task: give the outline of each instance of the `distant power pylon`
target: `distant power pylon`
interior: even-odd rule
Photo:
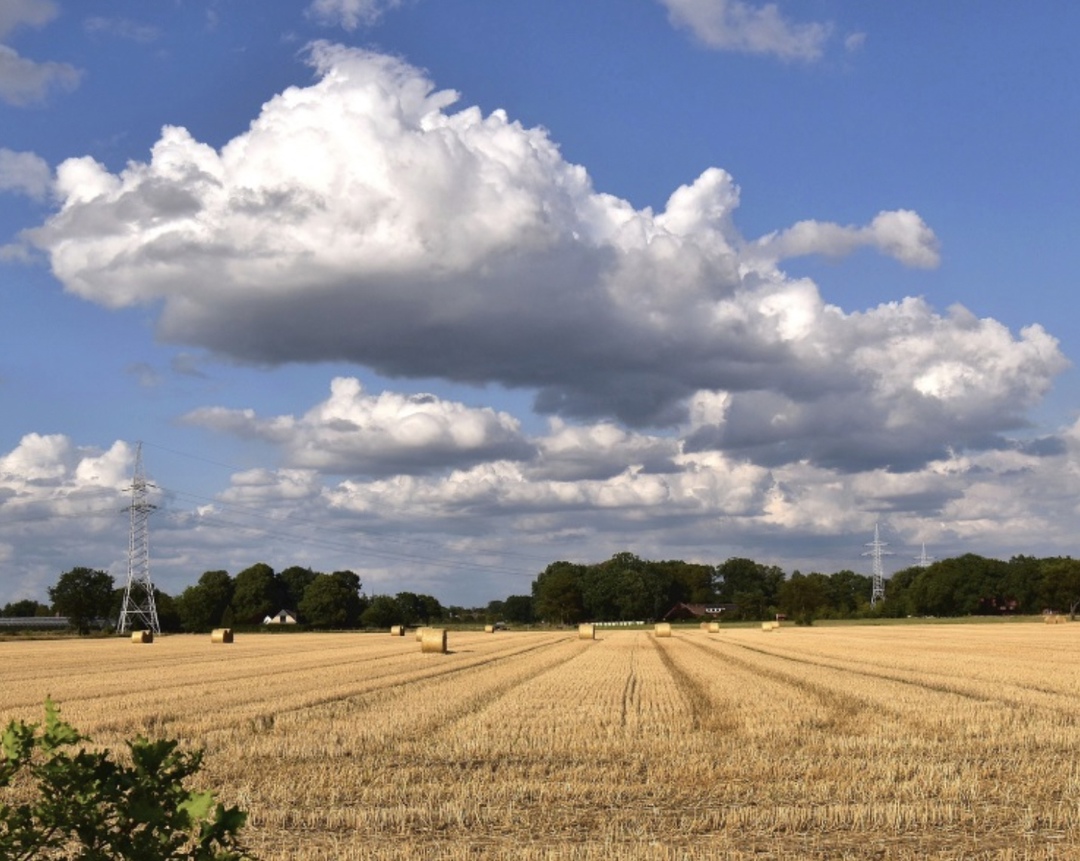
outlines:
[[[149,630],[156,634],[160,632],[160,628],[150,571],[148,520],[155,507],[149,500],[149,485],[144,473],[142,457],[142,442],[137,443],[134,471],[131,488],[129,549],[127,582],[117,632],[123,635],[131,630]]]
[[[927,555],[925,544],[923,542],[920,556],[914,558],[915,560],[920,567],[927,567],[934,561],[933,557]]]
[[[871,607],[884,598],[884,574],[882,562],[882,556],[892,554],[882,549],[888,545],[880,540],[879,531],[879,525],[875,523],[874,541],[864,545],[873,548],[863,556],[871,555],[873,560],[872,571],[872,584]]]

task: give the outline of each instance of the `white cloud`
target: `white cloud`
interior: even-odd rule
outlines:
[[[775,3],[757,5],[739,0],[659,0],[668,10],[672,23],[690,30],[707,46],[720,50],[771,55],[787,60],[814,60],[819,58],[832,31],[831,24],[817,22],[801,24],[790,21],[781,12]]]
[[[362,26],[367,26],[376,22],[384,13],[401,5],[402,0],[313,0],[308,9],[308,14],[320,23],[329,26],[339,26],[350,32]]]
[[[7,44],[0,44],[0,100],[13,105],[21,106],[44,100],[53,89],[72,89],[78,85],[81,74],[76,68],[66,63],[52,62],[37,62],[23,57]],[[55,18],[59,10],[57,4],[51,0],[4,0],[0,5],[0,40],[5,40],[14,30],[23,25],[37,27],[43,26]]]
[[[52,181],[52,174],[48,164],[41,158],[32,152],[17,152],[0,147],[0,191],[12,191],[24,194],[40,201],[46,197]]]
[[[846,256],[859,247],[870,247],[895,258],[906,265],[923,268],[934,268],[940,264],[939,242],[931,229],[916,212],[906,210],[880,212],[866,227],[847,226],[810,220],[802,221],[782,231],[770,234],[755,241],[751,253],[776,261],[787,258],[815,254],[821,254],[833,257]]]
[[[112,18],[100,16],[91,16],[84,21],[84,30],[91,35],[106,35],[143,44],[148,44],[159,39],[161,34],[157,27],[126,18]]]
[[[521,434],[519,422],[507,414],[488,408],[471,408],[430,395],[404,395],[392,392],[368,395],[356,378],[337,378],[332,381],[330,397],[300,417],[282,416],[266,419],[257,417],[251,409],[200,408],[185,416],[185,422],[251,439],[262,439],[282,446],[289,466],[347,475],[366,474],[422,473],[463,464],[508,457],[530,458],[534,450]]]
[[[4,39],[16,28],[23,25],[38,27],[45,25],[55,18],[60,13],[57,4],[51,0],[5,0],[0,5],[0,39]]]
[[[840,255],[868,246],[914,266],[936,266],[939,254],[935,234],[913,210],[882,211],[864,227],[808,221],[748,242],[733,223],[740,191],[728,173],[715,167],[673,192],[661,213],[595,191],[584,168],[566,162],[544,129],[526,129],[499,110],[484,117],[476,107],[451,112],[457,94],[437,89],[421,72],[394,58],[320,42],[310,55],[322,78],[311,86],[290,88],[267,103],[249,130],[217,151],[176,127],[166,128],[146,164],[132,163],[117,175],[88,158],[70,159],[56,169],[60,210],[29,237],[49,255],[54,272],[70,292],[109,307],[158,304],[160,336],[250,362],[349,361],[389,376],[444,379],[533,389],[540,412],[636,427],[680,426],[696,408],[723,405],[723,423],[697,427],[686,439],[690,451],[721,449],[771,465],[811,458],[831,466],[915,468],[950,446],[974,446],[1022,423],[1024,414],[1066,365],[1055,340],[1037,325],[1014,333],[956,308],[943,316],[921,300],[906,299],[854,314],[826,303],[813,281],[790,279],[777,265],[794,254]],[[466,450],[447,435],[459,420],[440,415],[431,428],[434,449],[387,435],[366,438],[372,453],[436,451],[446,466]],[[349,436],[328,460],[360,456]],[[262,420],[246,429],[266,436],[276,427]]]
[[[53,89],[72,90],[78,85],[81,75],[77,69],[69,64],[56,62],[36,62],[20,56],[15,50],[0,43],[0,99],[12,105],[20,106],[42,101]]]
[[[1006,558],[1017,553],[1044,555],[1073,552],[1080,494],[1080,422],[1035,445],[1005,439],[983,451],[950,451],[905,474],[877,468],[851,473],[802,461],[766,468],[718,451],[678,453],[678,440],[628,433],[607,425],[575,427],[557,422],[535,443],[543,453],[530,462],[495,459],[437,473],[379,475],[334,481],[311,467],[236,470],[212,500],[164,483],[151,525],[155,583],[173,595],[194,582],[200,571],[221,568],[235,572],[261,559],[276,567],[303,563],[322,571],[351,566],[368,583],[392,584],[390,591],[413,587],[453,602],[481,587],[476,602],[527,589],[529,579],[558,557],[595,562],[627,547],[648,558],[681,558],[716,563],[738,554],[793,570],[865,570],[860,554],[876,519],[887,525],[890,550],[914,555],[923,541],[937,558],[969,552]],[[6,556],[0,603],[20,597],[41,597],[60,573],[76,565],[106,568],[122,583],[127,551],[126,491],[135,451],[120,441],[105,450],[81,447],[65,436],[29,434],[11,451],[0,454],[0,553]],[[569,468],[612,450],[624,468],[590,476]],[[725,406],[714,398],[695,399],[697,415],[710,424],[717,421]],[[517,583],[476,573],[485,563],[518,575]],[[452,572],[471,564],[465,583]],[[294,436],[275,441],[287,453]],[[547,467],[560,460],[567,468],[560,474]]]

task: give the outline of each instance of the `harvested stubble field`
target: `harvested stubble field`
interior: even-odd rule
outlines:
[[[371,635],[244,635],[231,645],[212,645],[207,637],[165,636],[148,646],[116,641],[0,642],[0,718],[39,719],[46,694],[61,703],[65,717],[97,741],[117,749],[133,734],[167,735],[207,750],[201,783],[250,811],[247,844],[262,859],[451,859],[505,857],[529,859],[838,858],[1080,858],[1080,626],[1008,625],[928,626],[721,630],[678,629],[658,640],[651,631],[598,631],[597,640],[580,640],[576,632],[450,633],[449,654],[423,654],[412,638]]]

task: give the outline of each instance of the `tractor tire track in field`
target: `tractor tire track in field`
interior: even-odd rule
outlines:
[[[634,704],[637,692],[637,679],[635,667],[635,653],[637,648],[636,641],[630,652],[628,672],[622,695],[620,714],[620,726],[624,728],[628,725],[628,717]]]
[[[706,687],[701,681],[678,664],[672,653],[677,650],[661,643],[654,637],[650,637],[649,641],[657,652],[663,665],[672,677],[687,703],[692,729],[696,731],[713,732],[732,732],[738,729],[738,723],[732,719],[730,715],[717,709]],[[679,637],[678,642],[693,642]]]
[[[402,721],[391,735],[395,742],[406,743],[423,741],[448,726],[482,708],[490,708],[511,691],[575,659],[584,653],[582,649],[573,648],[576,639],[565,638],[559,640],[543,642],[514,652],[417,675],[414,670],[401,680],[388,685],[379,685],[376,689],[380,694],[398,689],[416,689],[418,685],[436,684],[451,680],[456,676],[519,660],[530,653],[551,652],[551,658],[520,674],[493,682],[482,673],[476,673],[468,687],[468,693],[456,701],[427,711],[411,711],[407,721]],[[372,706],[368,703],[357,702],[357,698],[351,697],[342,700],[330,700],[313,708],[345,704],[351,717],[357,717]],[[556,647],[571,645],[572,652],[555,654]]]
[[[1009,695],[1007,688],[996,682],[994,696],[973,691],[953,681],[928,681],[926,676],[936,676],[942,679],[956,679],[940,673],[929,671],[906,671],[919,678],[913,678],[902,671],[890,671],[875,665],[853,659],[850,664],[825,659],[815,660],[810,658],[779,653],[727,640],[721,641],[756,653],[796,663],[842,672],[865,678],[889,681],[919,689],[952,696],[978,703],[997,704],[1010,708],[1023,709],[1030,708],[1032,704],[1022,702]],[[1018,679],[1010,679],[1008,687],[1046,699],[1039,707],[1072,719],[1075,714],[1074,710],[1053,701],[1063,695],[1063,691],[1027,683]],[[860,669],[849,664],[873,667],[875,669]]]
[[[890,681],[924,690],[955,696],[981,703],[996,703],[1012,704],[1005,700],[972,692],[954,684],[934,683],[913,679],[887,672],[876,672],[858,669],[826,661],[820,661],[788,655],[725,640],[725,643],[747,651],[796,664],[801,664],[830,670],[870,679]]]
[[[683,642],[697,650],[735,666],[753,675],[766,678],[785,686],[794,688],[817,700],[829,716],[826,726],[833,732],[842,732],[850,728],[862,714],[875,710],[880,714],[881,707],[863,699],[836,689],[809,681],[792,673],[762,667],[751,662],[728,654],[721,654],[707,644],[686,637]],[[722,642],[772,657],[776,654],[724,640]]]

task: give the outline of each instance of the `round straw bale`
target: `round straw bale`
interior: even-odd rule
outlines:
[[[415,638],[417,642],[423,642],[424,633],[431,629],[427,627],[419,627],[416,631]]]
[[[671,623],[658,623],[655,625],[654,632],[656,637],[671,637],[672,635]]]
[[[708,625],[708,633],[720,633],[720,624],[717,622],[709,622]]]
[[[212,630],[211,639],[211,643],[220,643],[224,644],[233,643],[234,639],[232,628],[220,628]]]
[[[447,633],[445,629],[439,628],[425,628],[421,642],[421,653],[446,653],[447,649]]]
[[[143,630],[141,631],[137,631],[132,633],[131,639],[133,643],[142,644],[153,643],[153,632],[149,630]]]
[[[484,628],[485,633],[494,633],[495,629],[494,624],[487,624]]]
[[[393,636],[404,636],[405,630],[403,625],[393,625],[390,629],[390,634]]]
[[[774,623],[770,622],[761,622],[761,627],[764,632],[770,632],[774,630]]]
[[[578,639],[584,639],[591,640],[595,639],[595,626],[590,623],[584,623],[579,625],[578,630]]]

